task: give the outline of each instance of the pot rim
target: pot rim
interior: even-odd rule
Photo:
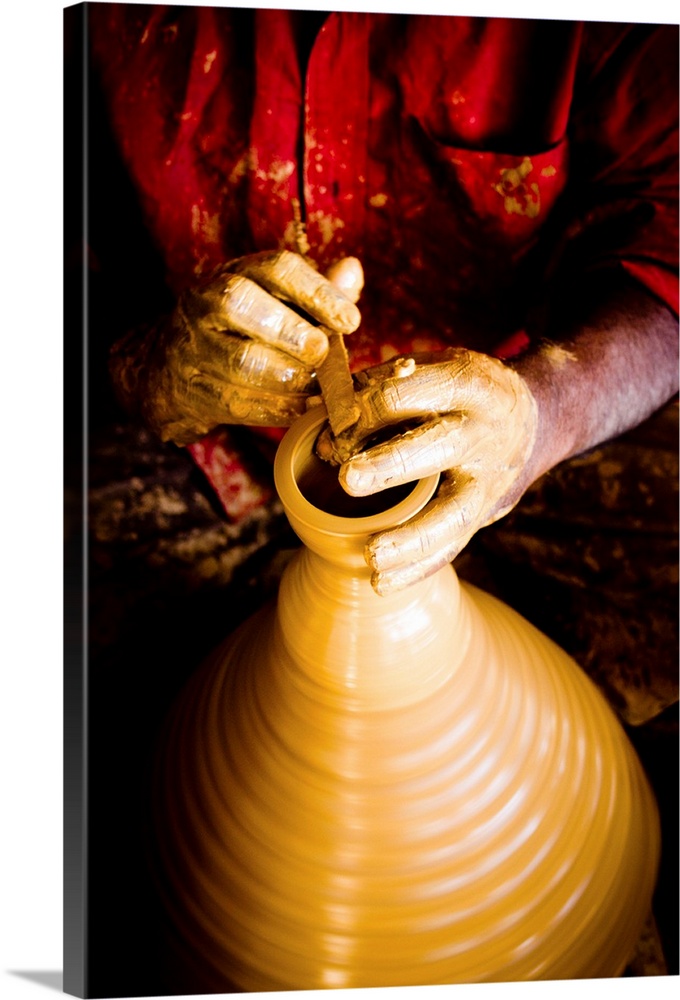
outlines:
[[[274,463],[274,481],[280,499],[287,513],[291,514],[298,522],[316,530],[335,535],[368,535],[394,527],[410,519],[421,510],[433,496],[439,483],[440,474],[436,473],[414,481],[413,488],[402,500],[382,511],[365,516],[346,517],[329,513],[311,503],[304,495],[298,485],[297,474],[302,468],[304,461],[312,454],[315,441],[328,416],[325,405],[320,403],[309,410],[295,421],[289,428],[278,447]]]

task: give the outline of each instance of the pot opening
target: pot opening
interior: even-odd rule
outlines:
[[[413,492],[416,482],[393,487],[371,495],[362,497],[354,497],[347,494],[338,481],[338,468],[320,459],[313,453],[308,455],[295,472],[298,488],[306,500],[316,508],[328,514],[345,518],[365,518],[389,510],[402,501]]]

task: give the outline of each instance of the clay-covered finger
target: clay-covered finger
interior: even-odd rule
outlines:
[[[212,325],[222,325],[228,329],[270,345],[311,366],[319,365],[328,351],[328,341],[324,332],[306,320],[255,282],[240,274],[224,274],[216,291],[217,302]]]
[[[355,379],[358,390],[356,395],[361,415],[354,432],[358,440],[383,427],[402,421],[426,417],[431,414],[463,410],[476,413],[483,418],[486,413],[502,414],[511,410],[520,387],[514,373],[497,360],[463,349],[454,349],[441,353],[441,360],[429,363],[419,363],[416,355],[396,358],[359,375]]]
[[[447,551],[452,559],[481,524],[481,517],[485,499],[484,491],[472,475],[463,472],[459,474],[449,474],[443,480],[436,495],[421,512],[403,525],[372,536],[367,543],[365,556],[369,567],[375,572],[381,573],[406,565],[428,559],[438,552]]]
[[[198,372],[190,381],[187,388],[187,406],[206,416],[211,427],[221,423],[242,424],[257,426],[288,426],[305,411],[307,396],[303,394],[267,392],[260,389],[252,389],[242,385],[230,384]]]
[[[342,465],[339,472],[339,480],[346,492],[353,496],[367,496],[390,487],[401,485],[453,467],[472,457],[480,442],[487,434],[486,426],[477,421],[472,421],[462,412],[439,417],[356,454]]]
[[[371,577],[371,584],[375,592],[380,596],[385,596],[400,591],[429,577],[453,561],[458,554],[472,538],[474,531],[450,548],[439,551],[416,562],[399,566],[394,569],[381,572],[372,572]]]
[[[286,250],[253,255],[235,263],[233,267],[236,272],[249,278],[278,298],[285,299],[306,312],[320,323],[341,334],[350,334],[360,325],[360,313],[354,303],[300,255]]]
[[[473,476],[463,475],[459,477],[449,476],[443,481],[438,494],[422,512],[407,523],[389,531],[372,536],[367,543],[365,554],[366,561],[372,571],[371,582],[374,590],[381,595],[404,589],[414,583],[426,578],[454,559],[465,547],[481,526],[484,496]]]
[[[470,401],[472,376],[470,369],[470,352],[463,351],[453,359],[420,366],[413,358],[396,358],[389,365],[389,375],[373,377],[357,394],[359,405],[362,411],[362,422],[368,427],[378,428],[398,421],[422,417],[433,413],[465,408]]]
[[[396,354],[387,360],[359,371],[355,373],[354,377],[358,392],[369,386],[384,381],[397,375],[402,376],[418,366],[440,363],[454,359],[465,349],[457,348],[443,348],[435,351],[415,352],[405,355]]]
[[[316,379],[312,368],[268,345],[251,339],[227,334],[221,331],[209,331],[208,336],[209,347],[200,370],[216,379],[221,379],[226,382],[278,393],[299,393],[308,394],[318,388]]]

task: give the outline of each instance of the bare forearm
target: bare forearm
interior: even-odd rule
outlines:
[[[601,301],[589,310],[586,318],[571,320],[570,329],[560,330],[555,340],[544,341],[512,365],[526,380],[537,402],[539,414],[537,440],[527,471],[526,486],[563,460],[576,455],[639,424],[669,400],[678,390],[678,322],[671,312],[635,284],[606,291]]]

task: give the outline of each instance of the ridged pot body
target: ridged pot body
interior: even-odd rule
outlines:
[[[294,528],[305,544],[284,572],[278,599],[243,625],[193,678],[170,720],[163,749],[158,802],[158,842],[168,900],[180,936],[201,972],[200,989],[280,990],[615,976],[623,972],[649,911],[660,851],[656,805],[633,749],[603,697],[575,663],[552,642],[497,599],[459,582],[451,567],[399,594],[377,597],[361,554],[367,533],[405,518],[426,502],[437,483],[423,480],[407,498],[384,513],[356,518],[325,514],[302,496],[297,484],[310,476],[309,457],[323,413],[310,413],[288,433],[277,456],[277,486]]]

